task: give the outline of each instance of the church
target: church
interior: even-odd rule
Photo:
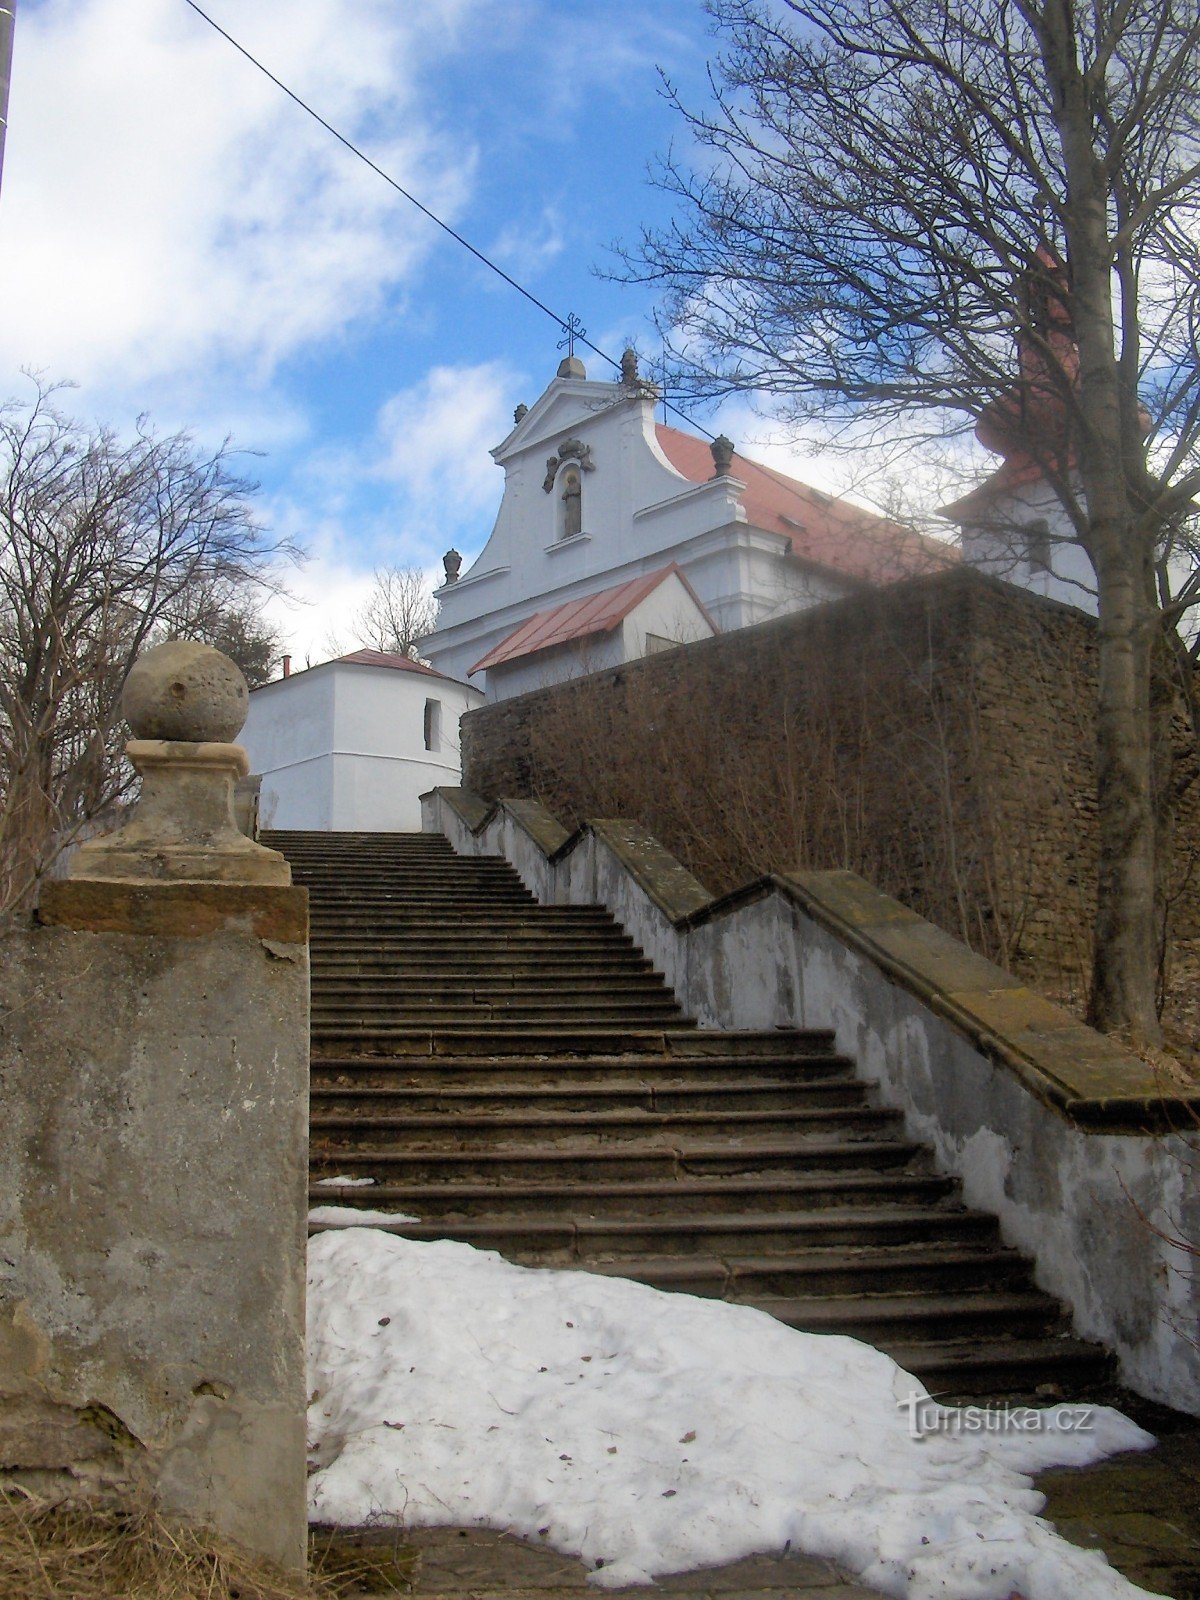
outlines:
[[[711,442],[656,420],[658,392],[639,378],[635,354],[626,350],[618,382],[589,380],[582,360],[570,354],[532,407],[517,406],[512,431],[491,453],[505,473],[502,501],[490,538],[468,571],[455,550],[446,555],[437,629],[422,642],[422,653],[440,673],[483,688],[490,702],[671,647],[946,566],[958,558],[955,549],[747,459],[723,436]]]

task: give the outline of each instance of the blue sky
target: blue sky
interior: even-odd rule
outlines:
[[[363,599],[376,563],[436,565],[452,542],[470,558],[487,538],[503,482],[487,452],[509,429],[513,405],[536,399],[560,360],[555,326],[420,215],[302,113],[179,0],[19,0],[8,140],[0,201],[0,394],[21,393],[23,367],[79,385],[66,402],[80,414],[122,425],[144,411],[163,429],[187,428],[209,444],[231,434],[262,486],[262,515],[309,547],[310,562],[288,580],[301,602],[284,613],[290,648],[318,660]],[[684,132],[658,93],[658,67],[700,101],[713,40],[698,0],[208,0],[209,13],[397,179],[557,311],[578,313],[595,343],[617,355],[628,339],[653,354],[652,292],[599,279],[611,242],[667,215],[668,200],[646,182],[647,163]],[[767,431],[740,402],[716,419],[737,441],[811,481],[824,475],[801,455],[766,443]],[[591,376],[609,375],[586,351]]]

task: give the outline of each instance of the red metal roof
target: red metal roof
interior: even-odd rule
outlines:
[[[957,548],[915,532],[885,518],[828,495],[735,453],[731,465],[732,475],[747,485],[740,499],[750,524],[787,536],[796,558],[863,582],[880,584],[936,570],[960,560]],[[699,484],[714,478],[714,461],[707,441],[660,423],[656,427],[657,442],[672,465],[688,479]]]
[[[335,658],[335,664],[359,664],[381,667],[439,677],[446,676],[430,666],[401,653],[387,652],[365,648]]]
[[[699,609],[715,632],[719,631],[678,566],[672,563],[650,573],[604,590],[533,614],[468,670],[468,676],[487,668],[572,641],[612,632],[630,612],[672,573],[678,577]]]

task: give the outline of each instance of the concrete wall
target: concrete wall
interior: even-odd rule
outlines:
[[[67,881],[45,886],[39,919],[0,938],[0,1101],[0,1460],[10,1478],[52,1495],[155,1495],[166,1511],[212,1525],[241,1544],[294,1568],[305,1565],[305,1277],[308,1036],[307,916],[304,890],[228,884],[128,884]]]
[[[1200,1416],[1200,1269],[1200,1102],[1165,1099],[1151,1069],[850,872],[815,872],[765,879],[719,901],[633,822],[592,822],[571,835],[535,802],[517,801],[490,806],[464,791],[442,791],[424,797],[425,828],[445,834],[460,854],[504,854],[542,904],[603,904],[651,959],[702,1026],[725,1028],[786,1026],[831,1028],[885,1103],[902,1109],[909,1134],[933,1146],[940,1167],[961,1179],[968,1202],[998,1216],[1006,1240],[1035,1259],[1038,1283],[1070,1305],[1077,1331],[1115,1351],[1125,1383],[1144,1394]]]
[[[260,823],[263,828],[347,831],[414,831],[420,828],[420,794],[433,784],[456,782],[460,771],[459,722],[464,712],[483,703],[481,691],[439,676],[335,660],[253,691],[247,723],[240,737],[255,773],[261,774]],[[424,714],[427,699],[441,705],[441,734],[437,751],[424,749]]]

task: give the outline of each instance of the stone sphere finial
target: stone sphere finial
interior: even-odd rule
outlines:
[[[135,738],[201,743],[231,743],[242,729],[248,713],[248,687],[242,672],[230,658],[209,645],[183,640],[169,642],[149,650],[136,661],[125,682],[122,693],[122,709]]]

